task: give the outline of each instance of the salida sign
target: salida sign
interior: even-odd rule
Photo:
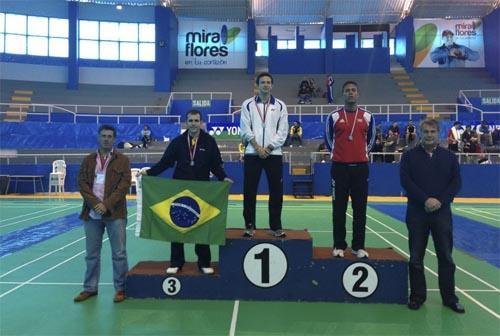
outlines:
[[[181,19],[179,23],[178,49],[179,57],[178,64],[180,68],[246,68],[246,25],[242,23],[201,22]]]

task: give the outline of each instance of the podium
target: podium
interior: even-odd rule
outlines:
[[[408,295],[408,275],[407,260],[390,248],[366,248],[371,258],[357,259],[348,248],[345,258],[334,258],[331,253],[333,249],[325,247],[313,247],[312,237],[307,231],[295,230],[286,230],[287,237],[277,238],[270,235],[268,230],[257,230],[253,238],[244,238],[242,229],[226,229],[226,245],[219,247],[219,262],[211,263],[215,270],[213,275],[202,275],[195,262],[186,263],[181,271],[174,275],[165,274],[169,263],[165,261],[141,261],[129,271],[126,282],[126,296],[132,298],[220,299],[225,300],[321,301],[369,303],[387,303],[406,304]]]

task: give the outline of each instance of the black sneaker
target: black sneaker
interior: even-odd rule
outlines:
[[[414,310],[419,310],[422,305],[422,303],[418,301],[414,301],[410,300],[407,305],[409,309]]]
[[[454,302],[456,303],[444,304],[444,305],[454,311],[454,312],[462,314],[465,313],[465,309],[462,304],[458,303],[460,302]]]
[[[285,232],[281,229],[277,229],[279,230],[271,230],[271,235],[275,237],[286,237],[286,236]]]

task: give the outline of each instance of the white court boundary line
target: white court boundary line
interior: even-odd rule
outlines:
[[[456,268],[474,279],[480,282],[486,286],[491,288],[500,293],[500,289],[491,284],[479,277],[469,272],[463,268],[459,266],[456,265]],[[385,224],[373,217],[367,214],[367,218],[368,218],[378,223],[392,231],[406,240],[408,240],[408,237],[402,234],[396,230]],[[426,247],[426,251],[431,255],[437,258],[437,257],[436,253],[431,250],[427,248]],[[349,213],[348,215],[352,217]]]
[[[229,336],[234,336],[236,331],[236,327],[238,314],[239,310],[239,300],[236,300],[234,303],[233,309],[232,316],[229,333]]]
[[[47,208],[37,211],[23,214],[7,218],[1,219],[0,218],[0,223],[28,216],[39,213],[43,212],[47,212],[49,214],[55,209],[48,208]],[[63,207],[67,208],[70,206],[68,205],[63,205],[65,206],[60,206]]]
[[[63,246],[53,250],[39,257],[21,265],[16,267],[13,269],[7,272],[0,275],[0,279],[18,270],[35,262],[45,258],[57,252],[61,251],[67,247],[68,247],[80,241],[85,239],[85,236],[83,236]],[[137,214],[133,214],[128,216],[128,218],[135,216]],[[128,228],[130,225],[126,227]]]
[[[457,208],[457,210],[462,212],[476,216],[482,218],[489,219],[495,221],[500,219],[498,218],[494,218],[486,216],[471,210],[467,209],[467,210],[465,209]]]
[[[81,207],[79,206],[74,206],[72,207],[66,208],[57,210],[50,213],[45,214],[29,218],[28,218],[11,223],[2,225],[0,225],[0,228],[2,228],[14,225],[30,220],[37,218],[44,217],[50,215],[51,215],[69,210],[74,207],[74,208]]]
[[[66,263],[85,253],[86,251],[84,250],[70,257],[42,272],[26,281],[21,283],[15,287],[5,292],[0,294],[0,299],[13,292],[20,288],[21,288],[30,283],[34,280],[40,277]],[[132,226],[136,224],[136,222],[135,222],[125,227],[127,228]],[[110,239],[106,238],[102,240],[103,243]]]
[[[80,282],[31,282],[25,285],[28,286],[80,286],[83,284]],[[465,292],[476,293],[493,293],[496,291],[489,289],[461,289]],[[0,281],[0,285],[18,285],[24,282],[18,281],[3,281],[5,282]],[[109,282],[101,282],[97,285],[102,286],[113,286],[113,283]],[[428,288],[427,291],[436,292],[440,292],[439,288]],[[235,309],[233,306],[233,311]]]
[[[455,289],[471,301],[487,312],[489,313],[498,319],[500,319],[500,315],[495,312],[491,309],[465,292],[464,290],[457,286],[455,286]],[[395,244],[388,240],[384,237],[372,229],[367,225],[366,226],[367,229],[373,232],[383,240],[392,246],[404,255],[409,258],[409,254],[407,253]],[[426,270],[434,276],[438,277],[437,273],[427,266],[424,266]],[[352,215],[347,213],[348,216],[352,218]],[[372,217],[367,215],[368,218]],[[381,222],[378,223],[382,224]]]

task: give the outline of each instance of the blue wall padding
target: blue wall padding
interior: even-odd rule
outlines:
[[[84,123],[77,124],[61,123],[24,122],[22,123],[0,123],[0,142],[3,149],[34,149],[38,148],[53,149],[78,148],[95,148],[97,145],[97,132],[99,125]],[[121,124],[117,125],[113,125],[117,130],[117,143],[121,141],[134,141],[139,142],[140,135],[143,125],[131,124]],[[163,142],[163,135],[172,139],[180,133],[180,124],[166,124],[160,125],[150,124],[152,131],[153,137]]]
[[[496,165],[461,165],[462,187],[458,197],[500,197],[500,185],[490,182],[500,180],[500,171]],[[401,196],[404,192],[399,182],[399,164],[374,163],[370,165],[369,195],[380,196]],[[7,175],[43,175],[44,188],[47,192],[49,174],[51,170],[51,164],[27,165],[16,164],[10,165],[0,165],[0,174]],[[313,184],[315,195],[331,195],[330,163],[315,163],[314,168]],[[243,194],[243,167],[241,162],[226,162],[224,166],[227,173],[234,181],[229,193]],[[79,164],[68,164],[65,185],[65,190],[69,192],[78,191],[76,180],[79,168]],[[292,194],[292,186],[293,176],[289,174],[289,164],[284,162],[283,173],[284,194]],[[33,193],[33,183],[19,183],[18,188],[18,193]],[[258,189],[259,194],[267,194],[267,180],[263,172]],[[132,167],[152,166],[155,162],[150,163],[133,163]],[[172,169],[168,169],[162,176],[168,177],[172,176]],[[14,192],[14,185],[11,184],[10,192]],[[37,191],[40,192],[40,188],[37,183]]]
[[[498,243],[500,240],[500,229],[491,226],[462,216],[453,215],[453,232],[454,246],[464,251],[497,267],[500,267],[500,249]],[[404,223],[406,214],[406,205],[396,204],[370,204],[371,207],[388,215]]]
[[[462,186],[457,196],[460,197],[500,197],[500,185],[497,183],[492,183],[492,181],[499,181],[500,177],[500,170],[497,165],[492,165],[462,164],[460,168],[462,180]],[[399,164],[385,163],[374,163],[370,164],[369,187],[369,195],[378,196],[400,196],[405,193],[399,182]],[[313,179],[315,195],[331,195],[331,184],[325,181],[331,181],[330,172],[330,163],[314,163],[314,170],[315,173]]]
[[[0,236],[0,258],[11,254],[15,252],[56,236],[71,230],[82,225],[77,213],[65,216],[33,226],[8,233]]]

